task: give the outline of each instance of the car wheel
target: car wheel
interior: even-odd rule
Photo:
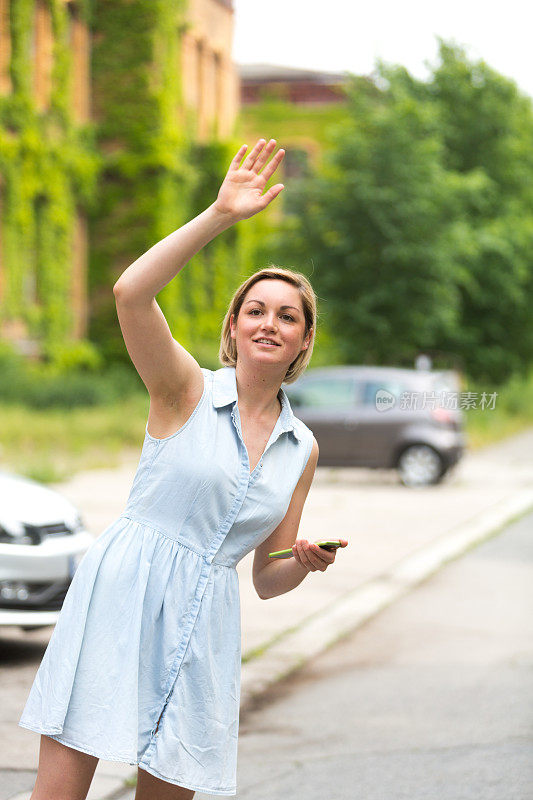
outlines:
[[[408,446],[401,454],[399,458],[397,467],[400,478],[404,485],[410,487],[418,487],[431,485],[437,483],[443,476],[445,472],[445,467],[442,459],[438,452],[428,445],[420,444]]]

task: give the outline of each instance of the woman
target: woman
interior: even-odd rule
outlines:
[[[100,757],[138,765],[137,800],[190,799],[196,790],[219,795],[235,795],[241,654],[239,590],[236,564],[254,548],[253,579],[257,594],[264,599],[290,591],[311,571],[324,571],[336,555],[295,536],[318,459],[318,446],[310,430],[294,416],[280,384],[295,380],[310,360],[316,317],[314,292],[304,275],[280,268],[261,270],[242,284],[233,297],[223,325],[220,358],[225,367],[214,371],[202,367],[172,336],[155,297],[202,247],[224,229],[263,210],[284,188],[278,183],[263,195],[265,185],[284,157],[280,149],[267,164],[277,142],[260,139],[241,165],[248,146],[243,145],[234,158],[214,203],[197,217],[162,240],[124,271],[114,287],[118,316],[128,352],[150,394],[150,407],[141,456],[124,513],[91,545],[74,576],[19,724],[42,734],[38,774],[31,800],[84,800]],[[267,553],[292,546],[294,558],[272,561]]]

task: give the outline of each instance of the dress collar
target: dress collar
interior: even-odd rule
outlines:
[[[213,372],[213,389],[212,398],[214,407],[219,408],[237,401],[238,397],[236,382],[236,370],[234,366],[225,366]],[[288,431],[292,431],[295,437],[301,442],[302,438],[297,428],[296,419],[293,413],[287,396],[281,386],[278,395],[281,402],[282,408],[277,424],[280,424],[280,432]]]

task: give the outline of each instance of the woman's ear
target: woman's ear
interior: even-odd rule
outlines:
[[[309,347],[311,340],[313,332],[313,328],[311,327],[308,332],[308,333],[304,338],[303,348],[301,349],[306,349]]]
[[[235,329],[234,322],[234,314],[231,314],[230,317],[230,332],[231,338],[235,338],[234,333],[234,327]]]

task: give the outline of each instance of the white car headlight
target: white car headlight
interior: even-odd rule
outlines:
[[[33,544],[33,540],[31,536],[27,535],[17,535],[9,533],[4,527],[0,525],[0,544],[10,544],[29,545]]]

